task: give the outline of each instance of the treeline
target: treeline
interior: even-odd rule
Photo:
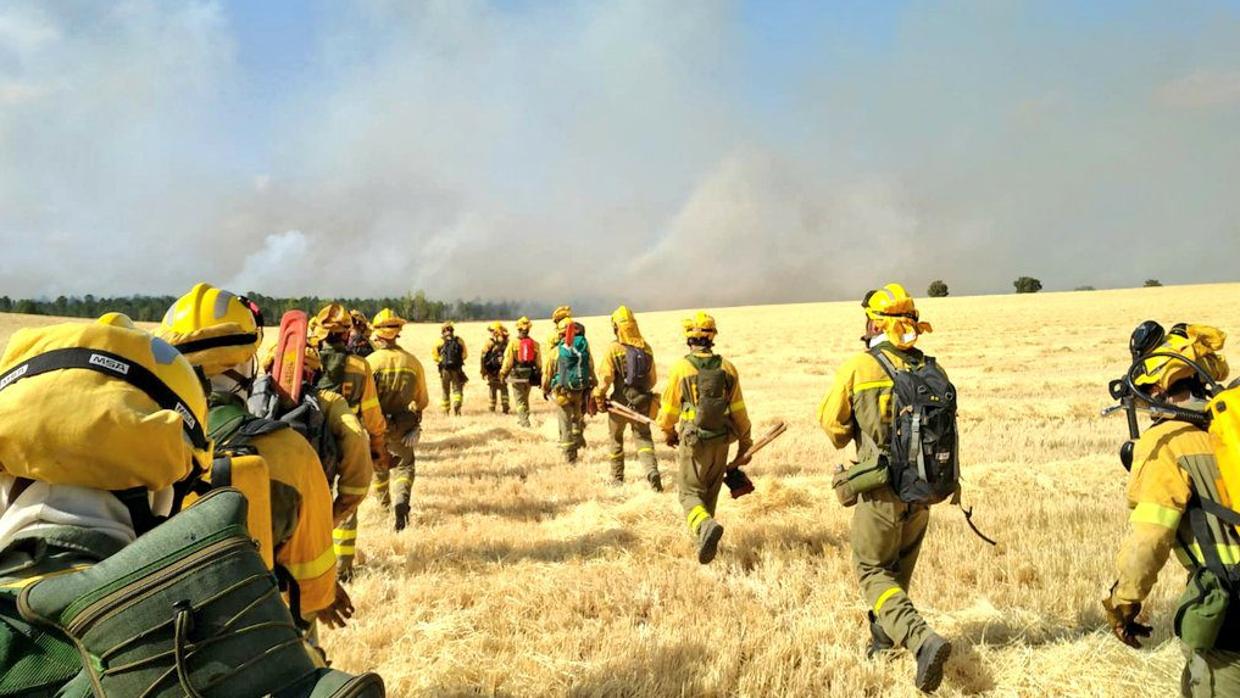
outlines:
[[[313,296],[294,298],[281,298],[252,293],[246,295],[260,306],[267,324],[276,325],[284,313],[292,309],[304,310],[312,315],[325,305],[333,301],[342,302],[348,309],[358,309],[371,318],[384,307],[391,308],[407,320],[425,322],[514,319],[521,314],[546,315],[546,310],[511,301],[460,300],[449,302],[428,299],[422,291],[400,297],[370,298],[324,298]],[[53,300],[25,299],[14,300],[7,296],[0,296],[0,313],[16,313],[72,317],[96,317],[108,312],[122,312],[137,321],[158,322],[177,297],[171,296],[151,296],[141,295],[114,297],[98,297],[88,294],[81,297],[60,296]]]

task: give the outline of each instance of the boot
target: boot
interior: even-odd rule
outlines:
[[[400,503],[395,505],[394,509],[395,517],[395,531],[399,532],[405,529],[407,525],[410,508],[409,503]]]
[[[866,652],[867,659],[872,659],[886,651],[894,649],[894,642],[885,632],[877,621],[876,615],[872,612],[868,612],[869,628],[871,636],[871,640]]]
[[[952,648],[950,643],[939,635],[931,633],[922,643],[916,653],[917,665],[915,680],[916,687],[923,692],[932,693],[939,687],[943,678],[943,669],[950,656]]]
[[[455,416],[461,416],[462,410],[462,408],[460,404],[456,404],[453,409]]]
[[[510,406],[507,404],[503,404],[502,409],[502,413],[506,415],[510,413]]]
[[[719,542],[725,529],[712,518],[708,518],[700,525],[699,532],[698,560],[700,564],[709,564],[716,556]]]
[[[493,413],[496,412],[496,404],[494,403],[490,403],[489,407],[489,411]]]
[[[656,470],[647,474],[647,479],[653,491],[658,492],[663,492],[663,487],[660,475]]]
[[[529,428],[532,426],[529,417],[528,413],[523,413],[518,415],[518,424],[520,427]]]

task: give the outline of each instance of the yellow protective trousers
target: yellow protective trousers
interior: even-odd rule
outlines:
[[[487,377],[489,392],[489,410],[495,412],[498,402],[502,407],[503,414],[508,414],[510,410],[509,393],[507,384],[496,375],[492,375]]]
[[[583,392],[557,394],[559,433],[560,440],[559,444],[566,462],[573,463],[577,461],[579,450],[585,447],[584,432],[584,413],[587,394]]]
[[[862,594],[882,629],[896,644],[915,652],[931,632],[909,597],[910,584],[929,520],[929,508],[901,502],[889,485],[861,495],[854,509],[851,536],[854,569],[860,581]]]
[[[702,523],[709,518],[714,518],[717,503],[727,466],[729,446],[727,438],[722,437],[700,442],[694,434],[683,436],[677,451],[678,470],[677,487],[680,504],[685,512],[689,533],[696,538]]]
[[[440,369],[442,393],[442,399],[441,406],[445,414],[450,410],[459,415],[462,407],[464,386],[468,380],[462,369]]]
[[[638,459],[644,468],[648,478],[659,472],[654,452],[654,446],[650,425],[643,423],[636,423],[609,413],[609,434],[611,445],[609,456],[612,480],[622,481],[624,477],[625,465],[624,439],[626,428],[631,428],[637,448]]]
[[[518,417],[518,421],[521,426],[529,426],[530,400],[531,383],[527,380],[521,381],[513,380],[511,388],[516,407]]]

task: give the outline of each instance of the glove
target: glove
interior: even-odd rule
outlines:
[[[1101,601],[1106,613],[1108,622],[1114,635],[1123,643],[1138,650],[1142,647],[1139,638],[1147,638],[1151,636],[1153,627],[1136,622],[1136,618],[1141,612],[1141,603],[1133,603],[1115,604],[1110,597]]]
[[[755,488],[753,483],[749,477],[738,467],[727,471],[724,477],[724,482],[728,487],[732,498],[735,499],[753,492]]]
[[[420,440],[421,430],[420,426],[418,426],[408,432],[402,439],[402,444],[407,448],[413,449]]]
[[[665,441],[666,445],[672,448],[676,448],[679,443],[679,435],[674,431],[665,432]]]

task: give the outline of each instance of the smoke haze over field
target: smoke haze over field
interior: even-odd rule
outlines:
[[[932,278],[944,278],[955,292],[1007,292],[1018,275],[1038,276],[1050,288],[1234,279],[1240,239],[1240,10],[1234,2],[1191,2],[1134,7],[1126,3],[959,2],[823,8],[795,3],[373,1],[298,3],[31,2],[0,6],[0,294],[175,293],[202,279],[272,294],[397,294],[421,288],[433,297],[488,297],[548,302],[590,298],[599,306],[623,300],[644,308],[848,298],[877,283],[900,278],[919,293]]]

